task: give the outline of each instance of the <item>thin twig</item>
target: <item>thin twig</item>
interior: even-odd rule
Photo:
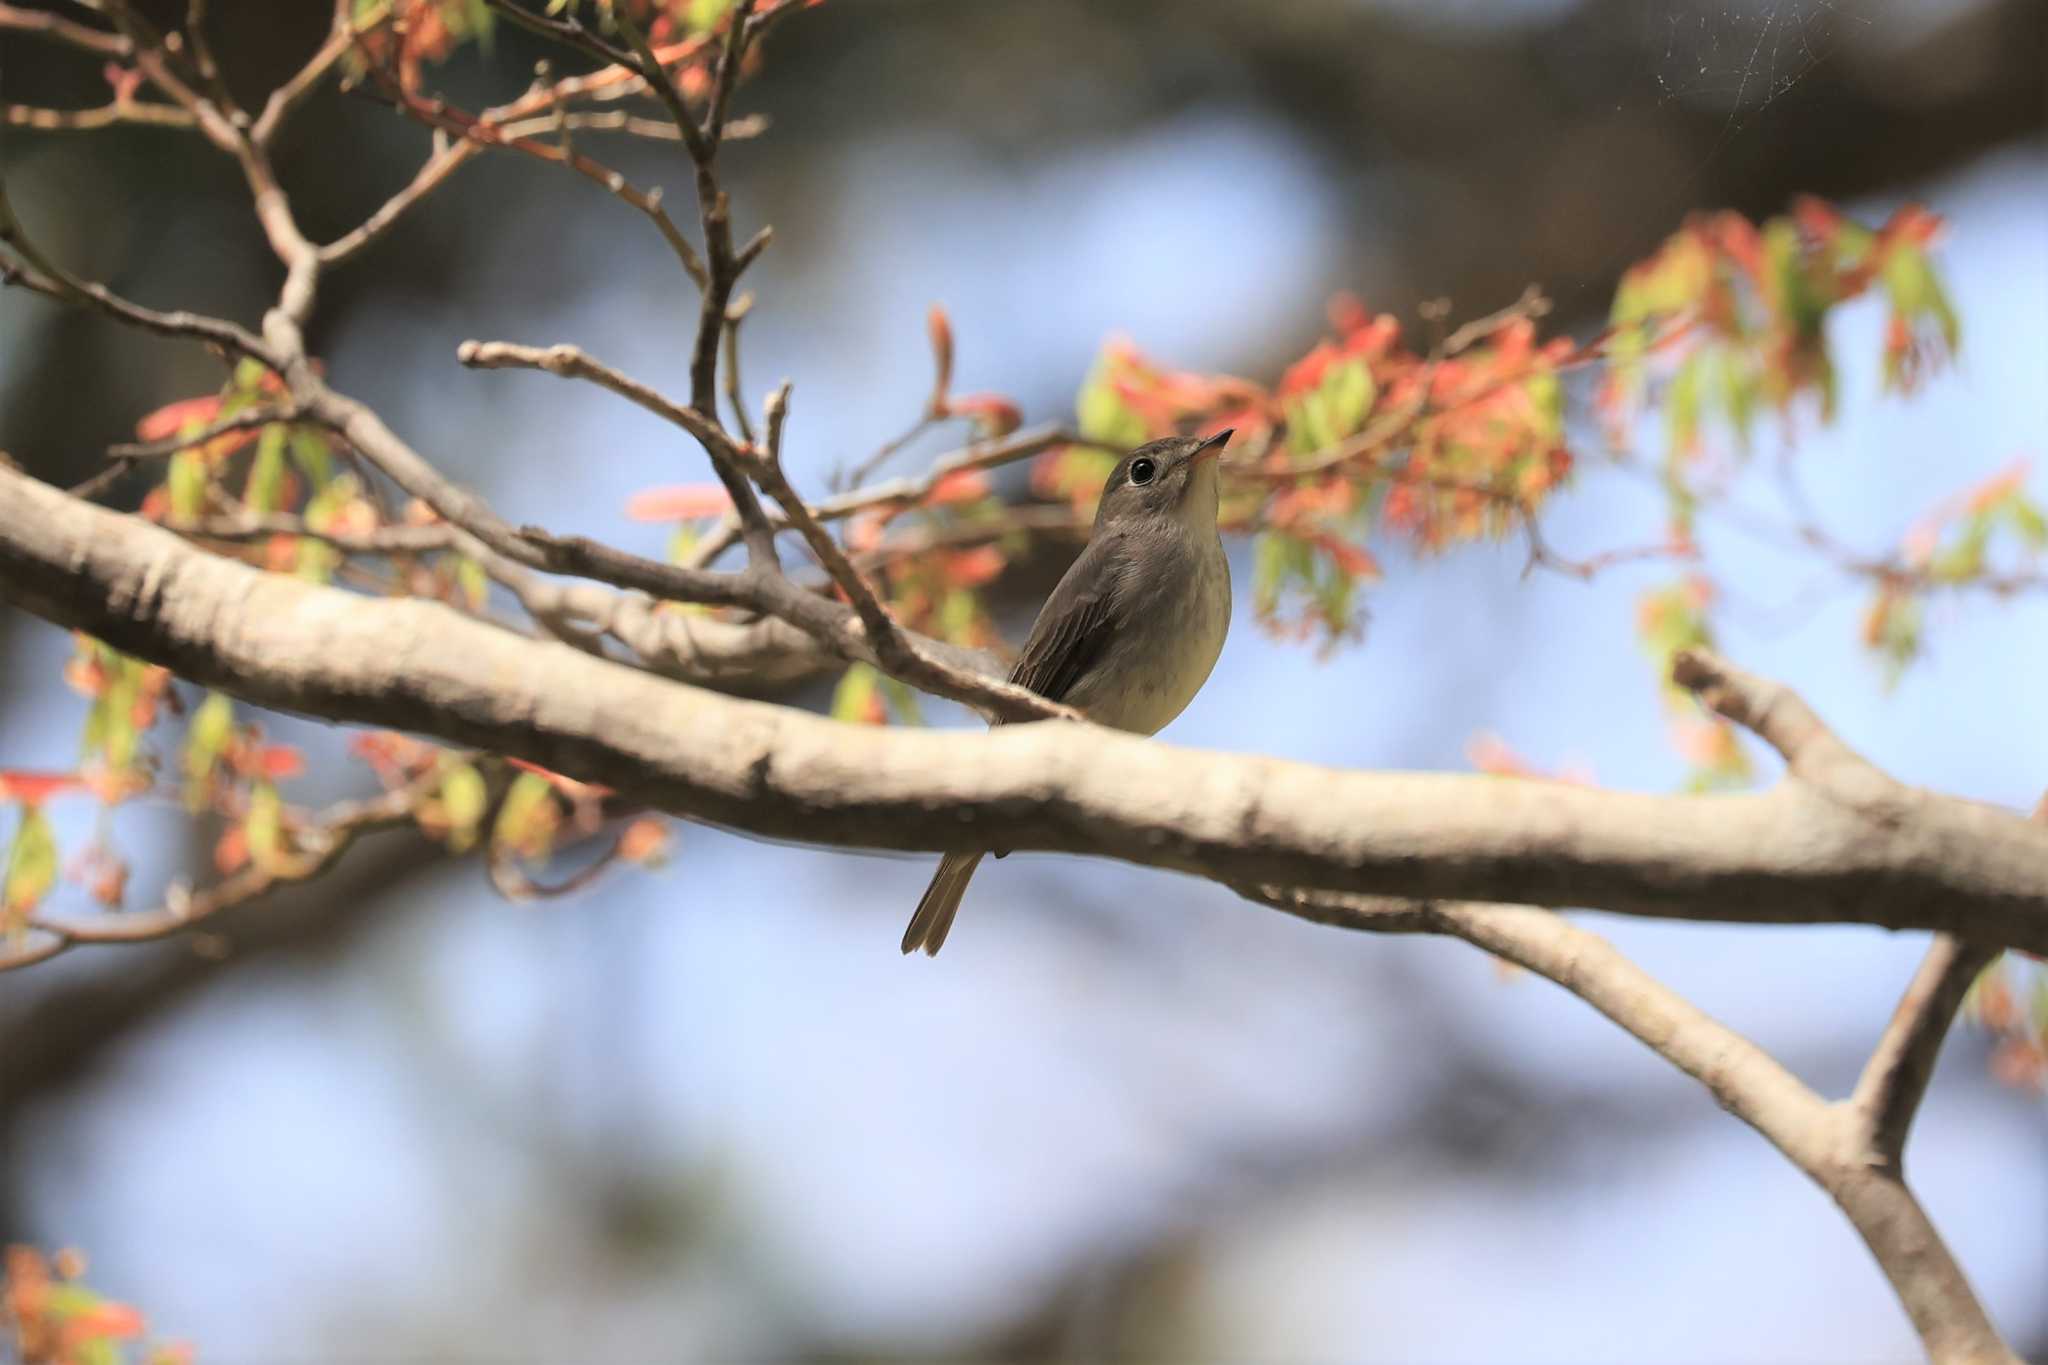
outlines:
[[[117,100],[109,104],[81,110],[61,110],[14,104],[4,106],[5,125],[47,132],[91,132],[117,125],[188,129],[196,122],[187,111],[172,105],[132,100]]]
[[[203,446],[221,436],[271,425],[296,421],[301,416],[295,407],[266,405],[243,409],[188,435],[181,433],[147,442],[121,443],[108,447],[107,454],[112,459],[130,461],[167,457],[182,450]]]
[[[559,344],[543,348],[505,342],[468,340],[460,344],[456,353],[461,364],[473,369],[535,369],[561,377],[579,379],[598,385],[685,430],[703,446],[715,465],[727,467],[735,479],[745,480],[739,468],[741,453],[735,442],[714,420],[603,363],[573,345]]]
[[[0,258],[0,283],[19,286],[64,301],[88,304],[120,321],[157,335],[202,341],[239,356],[252,358],[277,368],[277,358],[264,341],[233,322],[180,310],[165,312],[146,309],[116,295],[98,283],[81,281],[61,273],[49,273]],[[0,242],[29,256],[5,215],[4,190],[0,190]]]
[[[359,33],[376,27],[388,12],[388,7],[365,17],[360,26],[352,16],[350,0],[336,0],[334,17],[327,37],[305,65],[283,84],[273,90],[251,129],[250,136],[259,147],[267,147],[283,126],[355,44]]]
[[[572,148],[525,137],[511,136],[484,117],[472,116],[441,100],[421,101],[380,68],[372,68],[387,99],[398,109],[419,121],[472,145],[507,149],[572,170],[644,215],[654,224],[691,279],[701,285],[707,281],[703,262],[663,207],[659,189],[642,190],[630,183],[621,173]],[[360,232],[371,240],[414,203],[433,189],[467,157],[439,150],[415,177],[414,181],[375,215],[372,222],[324,249],[330,259],[345,259],[368,242],[355,240]]]
[[[28,922],[28,934],[20,945],[0,951],[0,972],[23,967],[83,944],[129,944],[166,938],[186,931],[218,913],[249,902],[277,888],[311,879],[330,868],[355,841],[367,834],[412,825],[418,804],[439,781],[438,774],[431,785],[415,782],[370,799],[338,802],[310,823],[288,827],[297,856],[267,867],[253,863],[212,887],[198,891],[173,891],[162,906],[151,910],[68,919],[39,914]]]
[[[757,438],[745,404],[740,363],[740,326],[752,305],[752,294],[742,292],[727,308],[724,330],[724,383],[726,400],[743,440],[751,446]]]
[[[124,60],[132,53],[132,46],[128,38],[123,35],[93,28],[48,11],[25,9],[10,3],[0,3],[0,29],[15,31],[61,43],[103,56]]]
[[[1865,1125],[1868,1142],[1894,1167],[1902,1164],[1904,1144],[1933,1072],[1937,1057],[1963,998],[1979,974],[2000,953],[1998,948],[1965,943],[1947,935],[1937,935],[1910,983],[1862,1073],[1849,1103]]]
[[[765,443],[752,471],[766,492],[774,499],[830,577],[850,601],[884,670],[912,685],[942,693],[985,682],[928,655],[907,636],[836,540],[823,528],[786,478],[780,455],[791,385],[786,381],[768,398],[765,410]],[[995,713],[1005,720],[1080,719],[1080,713],[1015,685],[1006,683],[986,688]]]

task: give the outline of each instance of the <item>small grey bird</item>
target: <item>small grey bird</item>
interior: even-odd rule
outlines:
[[[1218,496],[1217,457],[1233,432],[1225,430],[1210,437],[1171,437],[1138,447],[1115,467],[1105,485],[1089,543],[1045,603],[1009,679],[1047,698],[1071,705],[1098,724],[1149,736],[1177,717],[1206,681],[1222,649],[1232,609],[1228,565],[1217,530]],[[985,853],[946,854],[907,927],[901,951],[936,954],[945,940],[969,880]]]

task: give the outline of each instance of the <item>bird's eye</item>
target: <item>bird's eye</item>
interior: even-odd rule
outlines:
[[[1135,485],[1146,485],[1153,481],[1158,468],[1153,460],[1140,457],[1131,463],[1128,473],[1130,482]]]

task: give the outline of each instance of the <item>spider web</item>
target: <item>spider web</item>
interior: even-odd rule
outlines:
[[[1839,51],[1853,30],[1873,24],[1870,15],[1854,13],[1839,0],[1653,0],[1643,6],[1649,31],[1643,49],[1653,54],[1652,77],[1659,109],[1676,103],[1726,112],[1709,161]]]

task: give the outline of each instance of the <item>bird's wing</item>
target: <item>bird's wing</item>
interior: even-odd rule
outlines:
[[[1126,548],[1120,535],[1110,534],[1096,536],[1066,573],[1041,610],[1029,638],[1012,671],[1011,680],[1053,701],[1063,701],[1076,683],[1102,654],[1118,625]]]

